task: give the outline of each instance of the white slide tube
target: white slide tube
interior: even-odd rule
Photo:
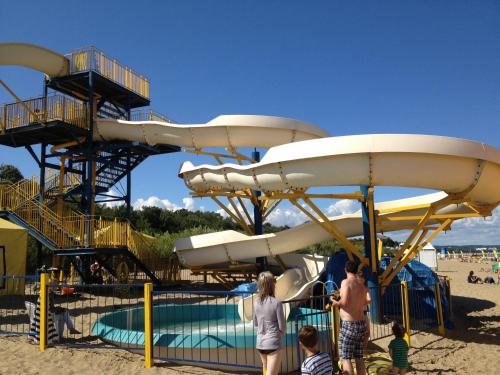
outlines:
[[[465,200],[479,205],[496,206],[500,200],[500,191],[498,187],[500,180],[500,151],[492,146],[462,139],[438,136],[420,135],[390,134],[388,135],[363,135],[325,138],[288,144],[271,148],[259,163],[243,166],[232,164],[224,164],[219,166],[203,165],[196,167],[189,162],[185,162],[180,169],[179,175],[190,189],[196,192],[203,192],[211,190],[235,191],[245,189],[252,189],[267,192],[271,191],[300,190],[323,186],[356,186],[360,185],[410,187],[442,190],[448,193],[458,193],[470,190]]]
[[[286,254],[333,238],[333,236],[318,224],[313,222],[307,222],[295,227],[279,232],[250,236],[231,230],[194,236],[177,240],[174,249],[179,259],[184,265],[192,267],[215,264],[222,264],[264,256],[273,256]],[[361,212],[329,218],[346,237],[363,236],[363,230]],[[431,204],[445,198],[446,194],[441,192],[417,197],[378,203],[374,208],[378,210],[410,206]],[[408,228],[408,226],[416,226],[418,220],[410,221],[382,221],[377,230],[384,233]],[[437,210],[435,214],[456,214],[473,213],[472,209],[463,204],[452,204]],[[396,217],[401,215],[410,216],[416,216],[425,214],[425,208],[382,214],[380,218]],[[436,220],[429,220],[428,225],[437,224]]]
[[[13,65],[22,66],[36,70],[46,74],[51,77],[59,77],[69,75],[69,60],[64,56],[51,50],[35,45],[23,43],[0,43],[0,65]]]

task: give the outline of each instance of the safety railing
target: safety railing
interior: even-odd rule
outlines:
[[[77,50],[66,56],[70,61],[70,73],[73,74],[89,71],[94,71],[145,98],[149,100],[150,91],[149,80],[145,77],[137,73],[130,68],[120,63],[115,59],[109,57],[95,47],[92,46]]]
[[[47,122],[58,120],[81,128],[88,128],[87,111],[85,103],[59,94],[56,94],[45,97],[39,97],[23,101],[22,104],[17,102],[2,105],[0,113],[1,117],[0,121],[5,130],[23,127],[35,124],[43,124]]]
[[[132,111],[131,114],[130,120],[133,121],[156,121],[170,123],[174,124],[177,123],[173,120],[161,114],[155,112],[151,110],[139,110],[137,111]]]
[[[33,307],[38,299],[39,291],[39,276],[12,276],[4,275],[0,277],[0,334],[29,334],[31,329],[30,325],[34,320],[34,312]]]

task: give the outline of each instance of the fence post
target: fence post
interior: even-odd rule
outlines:
[[[402,316],[405,333],[404,338],[408,345],[408,347],[411,347],[410,337],[411,331],[410,322],[409,299],[408,287],[406,281],[401,281],[401,290],[402,312]]]
[[[436,306],[438,325],[438,331],[440,335],[445,335],[445,331],[442,307],[440,289],[440,284],[438,280],[435,285],[435,294]]]
[[[150,368],[154,365],[153,358],[153,337],[152,332],[153,324],[152,305],[152,301],[153,283],[144,283],[144,322],[145,326],[144,333],[145,362],[145,368]]]
[[[47,309],[47,297],[48,273],[41,273],[40,278],[40,326],[39,347],[41,352],[44,352],[47,346]]]
[[[451,287],[450,278],[447,276],[444,277],[445,281],[447,295],[448,307],[448,311],[450,318],[453,314],[452,307],[452,302]]]
[[[339,345],[340,323],[340,316],[339,307],[337,306],[332,306],[331,309],[332,340],[333,348],[333,361],[334,363],[338,362],[339,358]]]
[[[73,262],[71,262],[70,265],[70,284],[73,285],[74,285],[75,277],[75,268]]]

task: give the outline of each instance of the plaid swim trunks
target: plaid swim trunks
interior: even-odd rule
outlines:
[[[360,320],[358,321],[342,321],[341,324],[340,335],[339,339],[340,343],[340,358],[344,359],[363,358],[364,337],[366,333],[367,328],[365,320]]]

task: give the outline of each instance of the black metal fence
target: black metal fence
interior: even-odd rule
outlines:
[[[4,333],[15,334],[29,334],[30,330],[30,321],[34,316],[34,307],[37,301],[39,294],[39,276],[0,276],[0,334]]]
[[[261,368],[261,362],[255,347],[256,332],[252,320],[253,301],[251,295],[224,291],[158,291],[153,292],[152,319],[153,357],[163,360],[218,368],[226,371],[257,370]],[[56,345],[83,347],[120,347],[143,354],[145,341],[144,286],[135,284],[87,285],[69,285],[54,280],[47,285],[48,297],[48,312],[59,336]],[[326,307],[329,302],[328,296],[316,296],[305,299],[284,302],[283,307],[287,318],[286,333],[283,338],[282,373],[296,372],[304,358],[298,342],[298,333],[304,325],[313,325],[320,333],[320,350],[336,358],[335,316]],[[408,309],[412,332],[423,330],[435,330],[438,325],[437,304],[428,302],[437,295],[423,295],[420,289],[408,289],[408,303],[403,305],[401,284],[392,284],[385,288],[380,296],[381,308],[377,322],[371,306],[367,315],[370,325],[371,340],[392,336],[392,322],[404,323],[403,310]],[[26,334],[30,332],[30,319],[37,307],[39,294],[39,276],[25,276],[7,277],[0,277],[0,333]],[[439,288],[446,287],[446,282],[440,283]],[[448,291],[444,289],[441,295],[447,295]]]

